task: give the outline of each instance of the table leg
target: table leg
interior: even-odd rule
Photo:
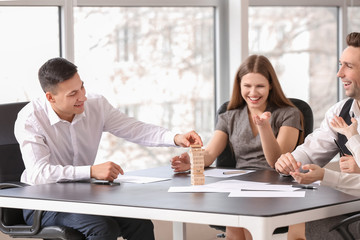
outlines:
[[[252,237],[253,240],[267,240],[272,239],[272,235],[274,230],[274,226],[272,222],[275,220],[266,218],[264,219],[259,219],[251,217],[247,217],[247,218],[243,220],[243,224],[240,224],[245,228],[251,233]]]
[[[173,222],[173,240],[186,240],[186,224],[182,222]]]
[[[272,239],[272,233],[271,231],[267,232],[261,231],[253,231],[255,232],[251,232],[253,240],[259,240]]]

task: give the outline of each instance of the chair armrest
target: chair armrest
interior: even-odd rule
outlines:
[[[4,182],[0,183],[0,189],[13,188],[28,186],[29,186],[28,184],[19,182]]]
[[[39,210],[34,211],[34,214],[33,223],[31,226],[23,224],[19,225],[20,224],[14,225],[8,225],[7,222],[6,217],[7,219],[6,214],[12,214],[11,212],[7,212],[11,209],[4,208],[0,208],[0,229],[3,233],[14,236],[30,235],[28,236],[34,235],[38,233],[41,227],[41,223],[42,213],[44,211],[37,211]],[[0,183],[0,189],[15,188],[24,187],[29,185],[24,183],[18,182],[2,182],[4,183]],[[14,209],[12,211],[18,211],[20,210]]]
[[[335,225],[331,227],[329,231],[331,231],[335,230],[342,236],[344,240],[355,240],[355,238],[351,233],[349,230],[349,226],[350,224],[355,222],[360,221],[360,214],[356,214],[356,215],[351,216],[341,221]]]
[[[0,230],[5,234],[12,236],[25,236],[23,235],[30,236],[35,235],[40,231],[41,227],[41,221],[42,211],[37,211],[37,209],[34,213],[34,220],[33,225],[29,226],[30,225],[14,225],[12,226],[6,225],[1,219],[0,224]],[[1,207],[0,210],[0,216],[3,212],[3,210]]]

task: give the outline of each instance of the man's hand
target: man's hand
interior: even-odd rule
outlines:
[[[185,147],[190,147],[190,145],[199,145],[203,146],[202,140],[201,139],[199,135],[194,131],[190,131],[190,132],[183,134],[179,134],[175,135],[174,139],[174,143],[178,146]]]
[[[121,167],[115,163],[110,161],[109,161],[101,164],[91,166],[91,178],[93,178],[101,180],[106,180],[111,182],[118,177],[119,173],[123,175],[124,173]]]
[[[310,171],[306,173],[296,172],[290,172],[291,175],[298,183],[303,184],[309,184],[319,180],[323,180],[324,174],[325,174],[325,170],[319,166],[314,164],[307,164],[302,167],[303,170],[308,170]]]
[[[171,166],[174,170],[174,172],[181,172],[186,171],[190,169],[190,158],[187,152],[184,153],[179,156],[176,156],[171,159]]]
[[[355,160],[353,156],[349,155],[344,155],[346,156],[341,157],[339,161],[340,168],[341,172],[350,173],[360,173],[360,169]]]
[[[356,119],[355,118],[351,118],[352,125],[347,125],[347,124],[343,119],[342,117],[334,116],[335,117],[331,120],[330,124],[333,129],[339,133],[344,135],[349,139],[353,136],[357,134],[358,134],[357,127],[358,127],[358,123]]]
[[[253,118],[254,123],[259,126],[263,126],[268,123],[269,123],[269,120],[271,116],[271,113],[269,112],[265,112],[260,115],[261,116],[255,115]]]
[[[275,166],[276,171],[277,171],[280,173],[286,174],[290,174],[290,172],[294,172],[299,171],[299,169],[301,165],[301,163],[296,161],[292,155],[291,153],[284,153],[286,154],[282,154],[278,160],[276,161]]]

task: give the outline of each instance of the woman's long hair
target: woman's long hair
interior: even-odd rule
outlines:
[[[272,106],[283,107],[289,106],[296,107],[285,95],[282,89],[274,69],[272,65],[268,59],[264,56],[260,55],[251,55],[241,64],[237,72],[234,80],[233,89],[232,95],[228,105],[227,110],[232,110],[244,106],[246,103],[241,94],[241,81],[243,76],[249,73],[257,73],[262,75],[268,80],[271,87],[270,91],[268,96],[267,103]],[[304,131],[301,131],[299,137],[298,144],[302,143],[304,139]],[[303,116],[301,112],[301,125],[304,130],[303,123]]]

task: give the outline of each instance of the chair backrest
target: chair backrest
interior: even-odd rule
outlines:
[[[0,182],[20,181],[20,177],[24,169],[25,169],[20,150],[19,145],[15,137],[14,132],[14,125],[18,112],[29,102],[19,102],[17,103],[0,104],[0,162]]]
[[[305,137],[313,131],[313,127],[314,123],[313,114],[311,107],[304,101],[299,99],[293,98],[289,98],[290,101],[302,112],[304,119],[304,137]],[[236,161],[234,153],[232,149],[232,147],[229,141],[228,141],[227,145],[223,152],[219,155],[216,161],[216,167],[222,167],[235,168],[236,166]],[[229,101],[227,101],[220,106],[216,114],[215,120],[215,124],[216,124],[218,120],[218,116],[226,111]]]
[[[313,132],[314,120],[313,113],[311,108],[308,103],[300,99],[294,98],[289,98],[294,105],[302,112],[304,119],[304,138],[306,138],[306,136]]]
[[[224,150],[217,158],[216,163],[216,167],[235,168],[236,166],[236,161],[234,153],[231,145],[229,141],[228,142]],[[215,120],[215,124],[217,124],[218,120],[218,116],[223,113],[226,112],[229,101],[225,102],[219,107],[219,108],[216,113]]]
[[[1,187],[12,187],[10,184],[17,185],[13,182],[19,182],[22,173],[25,168],[19,146],[14,134],[14,126],[18,113],[28,102],[17,102],[19,103],[0,104],[0,179]],[[34,218],[36,223],[32,226],[27,226],[23,218],[23,213],[22,209],[6,208],[0,208],[0,230],[4,233],[13,237],[45,239],[85,239],[82,233],[79,232],[72,228],[60,226],[53,226],[41,227],[40,223],[42,211],[35,211],[34,216],[39,216]],[[35,230],[37,229],[41,230],[38,232]]]

